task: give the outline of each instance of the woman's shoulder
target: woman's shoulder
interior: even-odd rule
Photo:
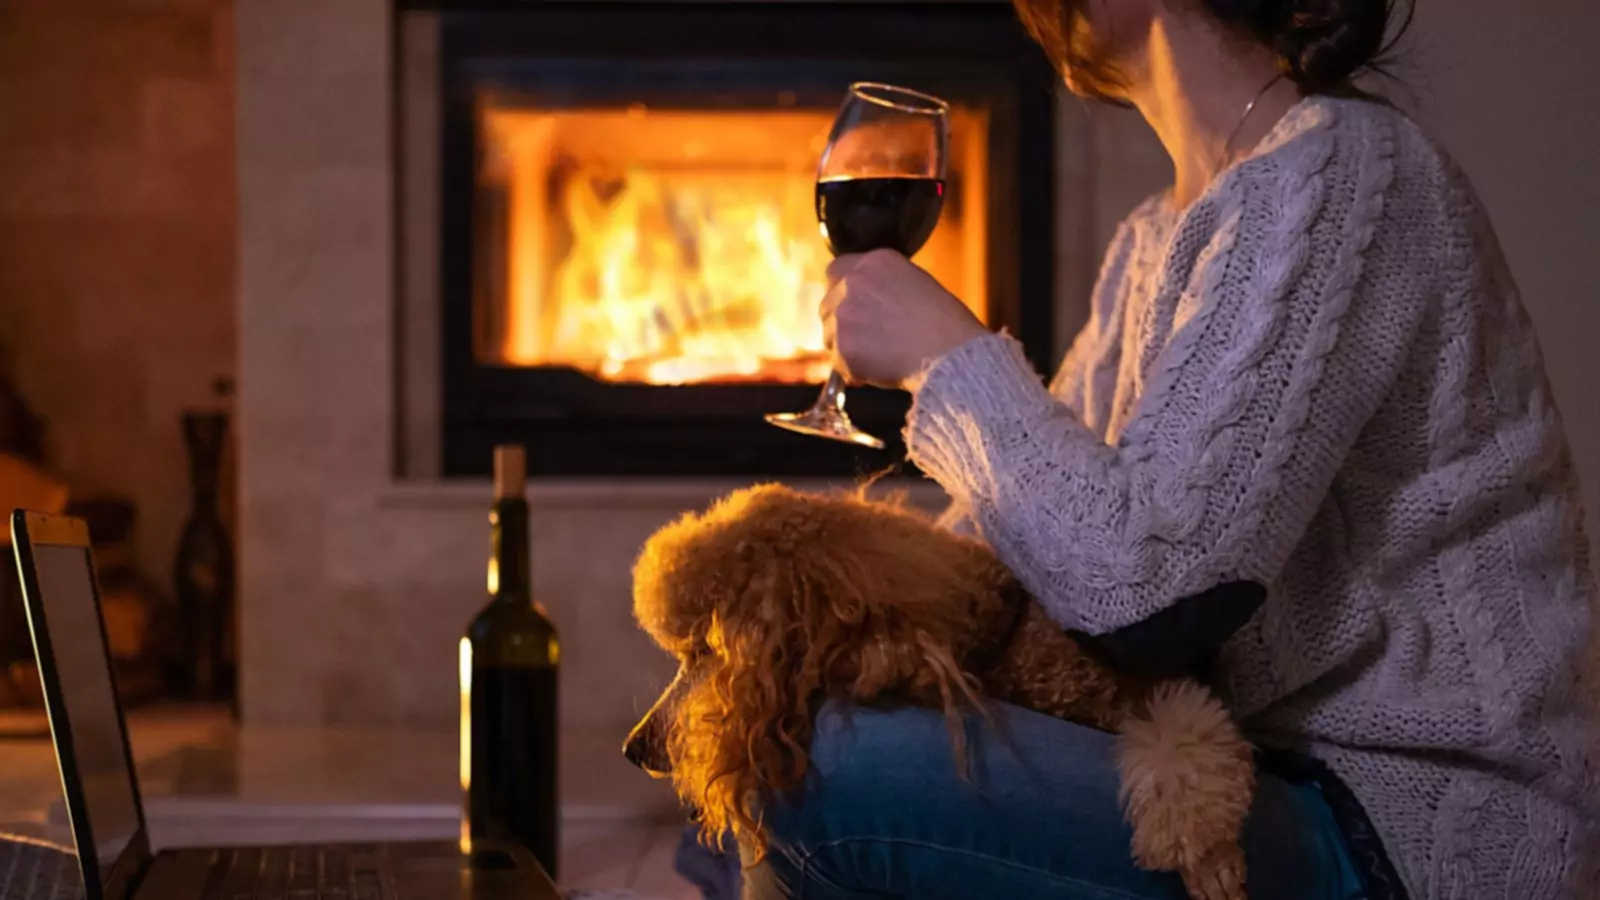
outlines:
[[[1323,212],[1337,212],[1340,206],[1352,206],[1377,193],[1392,199],[1397,206],[1460,213],[1462,202],[1472,203],[1471,186],[1444,148],[1408,113],[1379,99],[1320,95],[1306,98],[1287,112],[1248,157],[1232,166],[1187,211],[1174,208],[1169,187],[1149,196],[1122,220],[1111,246],[1132,242],[1143,232],[1162,231],[1180,221],[1189,226],[1218,225],[1227,218],[1226,210],[1253,205],[1261,214],[1280,209],[1285,197],[1304,188],[1320,188]]]
[[[1181,211],[1173,206],[1170,189],[1151,195],[1122,221],[1108,248],[1107,263],[1135,255],[1139,246],[1161,245],[1174,230],[1191,238],[1185,243],[1197,249],[1209,244],[1217,233],[1232,227],[1235,244],[1281,244],[1286,232],[1306,234],[1317,228],[1379,232],[1379,245],[1417,250],[1439,249],[1467,232],[1475,239],[1490,230],[1487,217],[1467,178],[1440,144],[1408,113],[1383,101],[1355,97],[1315,96],[1306,98],[1288,112],[1247,158],[1230,167],[1194,204]]]
[[[1305,99],[1287,114],[1249,158],[1233,167],[1208,199],[1211,215],[1193,217],[1218,226],[1230,221],[1243,221],[1240,240],[1265,252],[1297,235],[1316,235],[1316,241],[1358,240],[1366,247],[1408,260],[1456,252],[1464,246],[1484,253],[1492,243],[1492,226],[1469,181],[1442,146],[1411,115],[1390,104],[1362,98],[1318,96]]]
[[[1327,183],[1379,192],[1393,202],[1419,209],[1445,210],[1469,199],[1470,191],[1465,176],[1441,144],[1409,113],[1379,98],[1352,96],[1316,96],[1307,98],[1290,111],[1239,171],[1243,182],[1290,178],[1298,181],[1316,173]],[[1361,199],[1361,190],[1331,191],[1330,201],[1347,196],[1351,202]]]

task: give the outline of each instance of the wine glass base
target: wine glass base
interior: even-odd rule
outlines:
[[[882,440],[853,426],[848,416],[841,412],[813,409],[800,413],[779,413],[769,414],[764,418],[773,425],[802,434],[820,437],[882,450],[885,446]]]

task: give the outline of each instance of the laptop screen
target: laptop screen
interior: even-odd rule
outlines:
[[[72,742],[73,759],[62,764],[75,763],[83,789],[89,822],[73,824],[76,832],[86,823],[92,836],[102,884],[108,882],[118,859],[141,828],[133,776],[129,766],[100,620],[88,550],[81,547],[35,544],[33,549],[40,603],[44,612]]]

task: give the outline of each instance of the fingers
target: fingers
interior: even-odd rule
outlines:
[[[818,313],[825,324],[825,329],[830,321],[836,316],[839,305],[844,301],[848,290],[846,282],[840,281],[832,284],[825,293],[819,305]]]
[[[861,262],[867,254],[846,254],[835,257],[826,270],[826,277],[830,286],[843,278]]]
[[[818,309],[823,331],[824,347],[833,355],[836,368],[840,365],[838,342],[838,319],[840,306],[845,300],[848,290],[846,283],[841,281],[833,285],[825,294]]]
[[[829,286],[819,304],[818,314],[822,324],[824,345],[830,353],[835,370],[848,382],[896,383],[901,376],[880,374],[886,348],[874,343],[881,317],[892,314],[900,300],[896,293],[901,286],[899,281],[913,265],[892,251],[883,250],[837,257],[828,268]],[[891,355],[899,348],[887,348]]]
[[[826,323],[837,314],[839,305],[846,299],[848,288],[847,278],[871,258],[893,251],[872,251],[862,254],[850,254],[837,257],[827,268],[828,289],[823,298],[819,307],[819,314]]]
[[[832,369],[843,378],[847,384],[854,384],[855,380],[851,372],[849,361],[841,346],[841,338],[836,334],[831,317],[825,324],[825,339]]]
[[[851,372],[848,364],[844,357],[836,351],[833,355],[832,360],[832,370],[841,377],[846,385],[854,386],[860,383]]]
[[[855,382],[849,371],[849,366],[839,345],[838,322],[838,307],[845,297],[846,291],[844,283],[839,283],[827,292],[822,302],[820,312],[823,330],[824,346],[830,355],[832,368],[848,383]]]
[[[855,381],[850,373],[849,365],[840,345],[840,337],[838,333],[837,316],[830,311],[822,320],[823,328],[824,345],[830,355],[830,359],[833,369],[841,375],[848,384]]]
[[[826,276],[831,283],[843,278],[865,263],[870,262],[876,266],[906,266],[910,261],[897,251],[885,247],[856,254],[846,254],[835,257],[826,270]]]

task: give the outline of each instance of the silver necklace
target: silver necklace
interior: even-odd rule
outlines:
[[[1285,77],[1280,73],[1259,90],[1252,100],[1246,105],[1236,125],[1225,143],[1221,166],[1218,171],[1227,166],[1233,155],[1235,141],[1258,104],[1268,91]]]

